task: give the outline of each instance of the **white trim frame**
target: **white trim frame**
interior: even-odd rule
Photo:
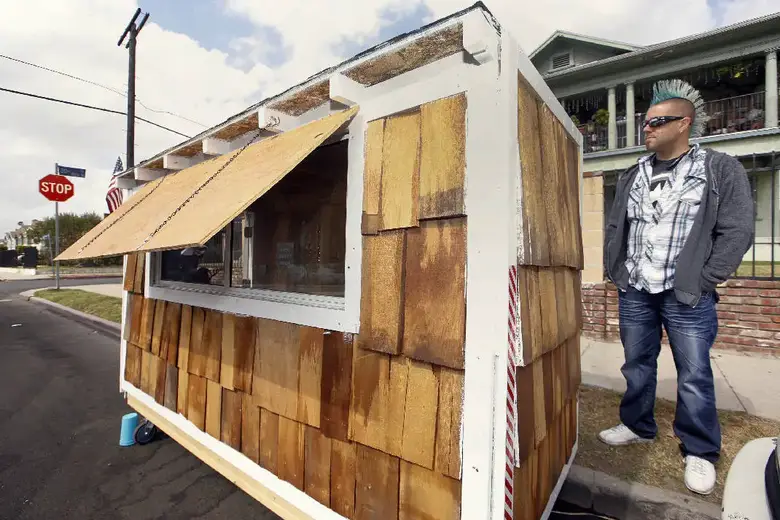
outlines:
[[[146,297],[346,332],[358,332],[359,326],[360,282],[362,251],[361,217],[362,213],[364,136],[369,121],[414,108],[428,102],[462,93],[467,95],[466,179],[465,200],[468,216],[467,287],[466,298],[471,310],[467,315],[466,340],[466,373],[461,443],[463,492],[462,518],[481,520],[501,520],[503,513],[503,463],[494,459],[503,456],[505,429],[496,432],[494,425],[505,423],[506,336],[507,330],[505,301],[495,296],[506,292],[506,259],[511,256],[508,238],[515,228],[511,224],[509,179],[517,173],[505,162],[518,155],[506,147],[506,141],[494,139],[496,120],[502,120],[508,130],[516,119],[516,99],[508,117],[505,110],[507,102],[496,102],[499,60],[489,60],[481,66],[466,60],[466,53],[459,53],[374,86],[351,90],[348,97],[342,92],[333,92],[331,96],[342,96],[338,101],[358,103],[361,108],[349,126],[350,139],[348,184],[347,251],[347,285],[343,310],[313,307],[300,304],[241,299],[234,296],[206,294],[150,285],[150,268],[145,271]],[[122,373],[122,389],[185,428],[185,420],[151,401],[125,381]],[[497,241],[495,235],[496,205],[501,206],[507,225]],[[498,35],[481,49],[483,55],[499,56]],[[279,493],[286,499],[309,501],[300,491]],[[496,171],[496,157],[501,157],[501,172],[487,183],[484,173]],[[495,380],[496,368],[493,360],[497,355],[503,367],[501,382]],[[511,70],[512,88],[503,92],[516,96],[516,70]],[[223,453],[224,448],[210,441],[204,441],[205,448]],[[152,265],[152,254],[146,253],[147,268]],[[494,484],[494,468],[502,478]],[[341,518],[313,514],[312,518]],[[495,401],[496,410],[484,405]],[[252,473],[261,483],[265,477]],[[516,131],[512,130],[512,139],[516,142]],[[230,462],[238,465],[231,454]]]
[[[147,253],[146,288],[148,297],[178,303],[217,310],[233,314],[252,316],[342,332],[358,333],[359,327],[362,239],[361,228],[363,176],[364,163],[363,159],[365,122],[359,111],[349,124],[343,139],[348,139],[348,150],[345,270],[345,292],[343,297],[332,297],[286,292],[192,284],[159,280],[159,253]]]
[[[125,371],[127,346],[126,335],[126,331],[129,323],[128,292],[122,289],[121,306],[120,340],[119,380],[119,384],[120,392],[123,387]],[[122,285],[124,286],[127,275],[127,255],[123,255],[123,266]]]
[[[510,236],[514,231],[514,194],[511,189],[511,178],[519,173],[513,168],[518,162],[513,161],[511,140],[516,141],[516,122],[517,104],[510,108],[510,98],[517,89],[517,70],[515,66],[507,67],[507,45],[494,31],[489,52],[500,58],[480,65],[480,75],[467,91],[465,204],[468,217],[467,236],[466,299],[465,373],[462,446],[462,518],[472,520],[498,520],[504,518],[504,486],[506,423],[507,337],[508,332],[507,307],[507,288],[508,259],[515,253]]]
[[[265,301],[150,286],[150,269],[145,270],[147,297],[347,332],[358,332],[362,251],[361,216],[362,212],[364,135],[369,121],[413,108],[430,101],[462,93],[467,97],[465,203],[468,219],[467,234],[466,303],[465,374],[461,446],[463,499],[460,518],[472,520],[502,520],[504,516],[504,496],[506,425],[507,347],[507,270],[517,259],[516,199],[520,170],[517,136],[517,77],[519,69],[560,119],[562,109],[548,88],[539,89],[536,82],[542,78],[520,51],[516,41],[507,35],[482,41],[480,53],[498,57],[479,65],[464,60],[464,54],[452,56],[371,87],[357,88],[348,83],[330,94],[341,102],[358,104],[361,108],[349,126],[350,137],[348,187],[346,292],[343,309],[313,307],[298,303]],[[311,510],[312,518],[341,518],[323,511],[299,490],[289,489],[277,478],[266,475],[261,468],[247,468],[245,460],[215,439],[205,439],[203,432],[193,430],[184,418],[162,407],[128,383],[121,374],[123,390],[194,435],[205,448],[221,456],[281,496]],[[503,139],[495,139],[497,128]],[[147,266],[153,265],[147,253]]]
[[[220,290],[212,286],[150,282],[148,268],[146,287],[148,297],[236,314],[252,316],[349,333],[359,333],[362,247],[361,219],[363,194],[364,138],[369,121],[414,108],[428,102],[468,91],[477,79],[484,76],[489,82],[485,96],[491,99],[495,94],[495,75],[486,75],[485,66],[496,67],[495,60],[485,65],[470,64],[464,51],[395,77],[374,86],[361,88],[334,88],[330,95],[342,104],[358,104],[360,108],[348,127],[349,141],[345,278],[345,297],[338,298],[290,293],[241,289]],[[496,33],[482,12],[476,11],[467,15],[469,23],[485,23]],[[311,111],[325,116],[328,106],[324,105]],[[497,37],[492,51],[482,50],[485,54],[498,55]],[[154,255],[147,255],[147,267],[155,265]],[[492,124],[483,137],[489,139],[492,132]]]
[[[260,466],[240,452],[199,429],[182,415],[160,405],[151,397],[129,383],[123,381],[122,390],[128,395],[172,425],[192,443],[220,459],[235,469],[236,474],[241,474],[242,482],[249,478],[256,484],[279,499],[265,505],[277,513],[282,514],[289,513],[288,518],[308,518],[319,520],[346,520],[345,518],[287,482]]]
[[[331,76],[347,71],[411,45],[419,40],[462,23],[470,17],[476,17],[486,20],[486,12],[483,7],[473,6],[463,12],[462,16],[453,16],[434,24],[407,37],[383,46],[356,59],[348,60],[333,68],[319,72],[302,83],[292,86],[278,94],[264,100],[258,104],[232,116],[218,125],[209,129],[204,132],[150,158],[137,165],[142,167],[159,159],[166,155],[175,155],[177,151],[190,146],[197,141],[210,138],[220,131],[251,116],[253,112],[258,112],[264,107],[271,107],[291,98],[302,91],[327,79]],[[129,175],[132,169],[119,174],[123,177]],[[385,81],[376,86],[383,86],[390,81]],[[411,71],[400,76],[415,72]],[[469,42],[463,41],[468,46]]]

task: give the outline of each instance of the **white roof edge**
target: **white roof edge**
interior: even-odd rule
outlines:
[[[643,46],[635,45],[608,39],[596,37],[560,30],[557,30],[533,51],[529,55],[529,59],[532,59],[559,37],[571,39],[584,42],[628,51],[634,51],[643,48]]]
[[[747,27],[775,20],[780,20],[780,12],[746,20],[737,23],[703,32],[643,47],[634,51],[616,56],[579,65],[560,72],[549,73],[544,75],[545,79],[550,79],[610,63],[648,54],[680,45],[707,39],[719,35],[743,29]]]
[[[345,60],[338,64],[316,73],[305,80],[275,94],[270,96],[221,122],[186,140],[158,153],[115,175],[121,177],[133,174],[134,170],[156,160],[167,154],[175,154],[176,151],[207,138],[216,132],[244,118],[263,107],[300,91],[347,69],[408,44],[418,39],[460,23],[463,18],[473,11],[480,10],[488,14],[489,21],[493,16],[480,0],[477,3],[421,27],[417,29],[382,42]],[[498,31],[498,26],[494,23],[494,27]]]

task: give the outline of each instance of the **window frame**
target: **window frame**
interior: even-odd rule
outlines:
[[[323,142],[320,147],[347,140],[347,208],[345,232],[345,279],[344,296],[330,296],[272,290],[200,284],[165,280],[161,280],[161,252],[146,253],[147,264],[145,286],[148,297],[156,299],[237,314],[288,322],[303,325],[355,333],[359,330],[360,280],[362,247],[361,218],[362,210],[364,135],[366,124],[365,119],[358,113],[348,125]],[[226,251],[230,251],[231,220],[227,227]],[[231,263],[231,258],[224,258],[225,266]]]

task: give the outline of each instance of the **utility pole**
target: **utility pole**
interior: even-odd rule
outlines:
[[[127,36],[128,40],[126,47],[129,51],[128,85],[127,106],[127,120],[126,165],[129,169],[134,166],[134,144],[135,114],[135,91],[136,43],[137,37],[149,17],[149,13],[146,13],[139,26],[135,24],[142,10],[138,8],[123,33],[118,42],[118,46],[122,45]]]
[[[55,257],[59,255],[59,213],[58,206],[59,202],[55,202]],[[60,264],[58,260],[55,264],[55,286],[56,290],[60,290]],[[58,174],[59,171],[59,167],[57,163],[55,163],[55,174]],[[51,247],[51,238],[49,241]]]

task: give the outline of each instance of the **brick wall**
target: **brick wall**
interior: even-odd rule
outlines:
[[[721,299],[718,305],[719,329],[715,347],[746,351],[770,353],[780,355],[780,281],[734,280],[728,281],[717,289]],[[617,289],[610,283],[584,283],[582,288],[583,320],[583,334],[594,339],[619,342],[618,313]]]
[[[582,275],[583,282],[595,283],[602,280],[604,273],[603,264],[604,226],[604,211],[603,178],[598,173],[586,172],[583,175],[582,228],[584,264]]]
[[[618,316],[618,297],[616,287],[610,283],[600,282],[602,283],[586,283],[582,285],[583,313],[583,334],[588,337],[602,340],[615,341],[619,339]]]

